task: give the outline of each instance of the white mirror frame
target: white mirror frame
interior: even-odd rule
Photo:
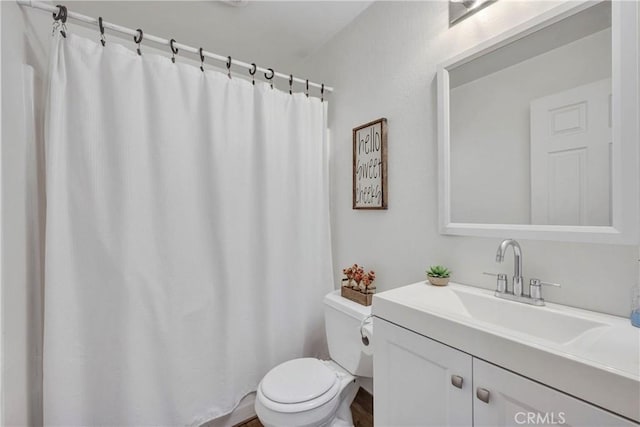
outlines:
[[[449,70],[506,45],[594,5],[592,1],[575,2],[569,1],[480,44],[440,64],[437,71],[438,89],[438,144],[439,186],[439,226],[441,234],[454,235],[510,238],[621,244],[638,244],[640,225],[640,129],[639,58],[640,48],[638,23],[640,19],[639,6],[636,1],[612,1],[612,134],[613,142],[612,179],[612,226],[566,226],[509,224],[455,223],[451,221],[450,140],[450,94]]]

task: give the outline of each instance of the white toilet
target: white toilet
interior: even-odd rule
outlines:
[[[341,297],[339,289],[325,296],[324,301],[324,312],[326,333],[331,360],[327,361],[311,358],[302,358],[290,360],[275,367],[268,372],[258,386],[255,404],[256,413],[264,427],[293,427],[352,426],[350,406],[359,388],[357,377],[372,377],[373,373],[371,342],[366,347],[361,334],[372,335],[370,319],[371,307],[366,307]]]

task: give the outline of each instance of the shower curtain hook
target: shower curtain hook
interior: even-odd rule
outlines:
[[[66,39],[66,22],[68,14],[67,15],[67,10],[66,6],[62,5],[56,5],[58,11],[53,13],[54,24],[53,25],[53,34],[60,27],[60,34]]]
[[[137,51],[138,55],[141,55],[141,43],[143,39],[143,30],[139,28],[136,30],[138,34],[133,37],[134,41],[138,46],[137,47]]]
[[[268,68],[268,71],[272,74],[269,76],[268,77],[267,73],[264,73],[265,78],[270,81],[270,88],[273,89],[273,82],[272,80],[275,74],[273,69],[272,68]]]
[[[59,11],[53,12],[53,19],[57,21],[62,21],[62,23],[66,23],[67,15],[67,10],[66,6],[62,5],[56,5]]]
[[[321,86],[321,102],[325,101],[324,100],[324,83],[322,83]]]
[[[203,48],[201,47],[199,48],[199,52],[201,63],[201,64],[200,68],[203,73],[204,71],[204,62],[205,58],[203,52]]]
[[[105,30],[103,24],[103,19],[101,16],[98,18],[98,22],[100,33],[100,41],[103,47],[105,46],[106,42],[105,34]]]
[[[231,79],[231,71],[232,60],[231,56],[228,56],[228,59],[226,65],[228,78]]]
[[[172,59],[171,57],[172,63],[175,63],[175,55],[178,53],[179,49],[174,47],[174,42],[175,44],[176,40],[172,38],[170,41],[170,48],[172,52]]]
[[[289,79],[289,92],[291,96],[292,94],[292,88],[293,80],[293,76],[294,75],[290,74]]]
[[[257,70],[257,66],[255,63],[251,63],[252,68],[249,71],[249,73],[252,77],[252,85],[255,85],[255,78],[254,76]]]
[[[309,81],[310,80],[306,79],[306,84],[305,82],[306,89],[305,94],[308,99],[309,95]]]

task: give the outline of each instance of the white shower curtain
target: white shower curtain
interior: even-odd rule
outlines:
[[[290,94],[214,71],[202,72],[196,67],[151,54],[140,56],[121,45],[98,43],[69,34],[66,39],[56,36],[52,53],[51,80],[47,122],[46,172],[47,188],[44,364],[44,416],[46,425],[196,425],[231,411],[271,367],[290,358],[322,352],[324,339],[322,297],[332,289],[327,172],[326,104],[302,94]]]

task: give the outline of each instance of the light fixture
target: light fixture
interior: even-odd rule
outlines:
[[[248,5],[249,1],[250,0],[216,0],[218,1],[225,4],[229,6],[238,7],[244,7]]]
[[[493,3],[498,0],[449,0],[449,25],[450,27],[483,8]]]

